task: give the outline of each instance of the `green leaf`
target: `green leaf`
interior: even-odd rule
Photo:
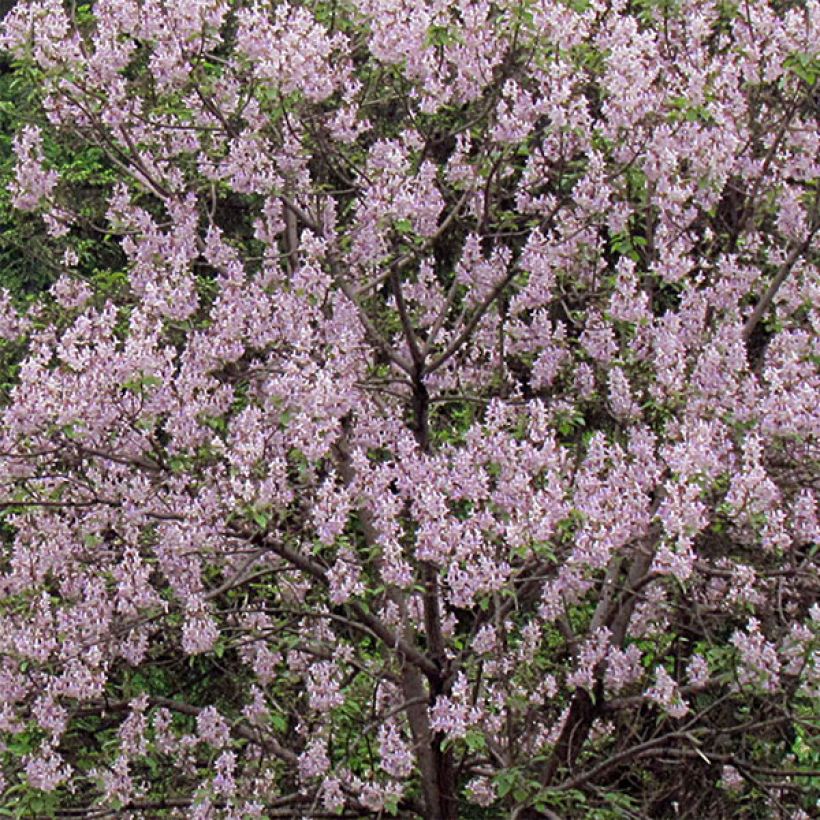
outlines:
[[[266,529],[270,522],[270,516],[268,512],[256,509],[250,510],[251,519],[262,529]]]
[[[807,84],[810,88],[815,85],[820,74],[820,55],[803,52],[797,52],[790,55],[784,60],[783,65],[786,69]]]

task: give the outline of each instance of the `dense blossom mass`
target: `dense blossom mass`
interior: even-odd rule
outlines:
[[[49,291],[24,307],[5,290],[0,297],[0,353],[5,371],[0,418],[0,776],[5,804],[19,815],[222,818],[414,815],[434,820],[462,817],[810,817],[820,765],[811,725],[819,694],[816,482],[820,425],[818,228],[820,4],[815,0],[102,0],[89,4],[21,0],[5,19],[0,44],[37,90],[37,109],[14,138],[13,206],[39,221],[64,262]],[[95,158],[102,171],[92,182],[58,159],[61,150]],[[94,237],[118,248],[102,268],[87,258]]]

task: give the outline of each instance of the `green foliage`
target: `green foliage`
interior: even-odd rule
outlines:
[[[58,172],[62,185],[71,186],[72,203],[81,220],[65,237],[55,238],[48,235],[45,224],[37,213],[22,213],[11,206],[11,185],[14,179],[13,135],[25,124],[41,122],[42,78],[37,71],[26,65],[0,61],[0,197],[0,285],[19,298],[31,296],[47,288],[65,269],[62,261],[64,252],[70,248],[78,257],[76,276],[94,278],[108,267],[121,268],[123,255],[116,238],[95,227],[104,224],[107,193],[119,176],[101,148],[76,140],[55,138],[48,130],[44,131],[44,151],[48,164]]]
[[[801,80],[812,89],[815,86],[820,75],[820,56],[816,53],[797,52],[787,57],[783,64],[786,69]]]

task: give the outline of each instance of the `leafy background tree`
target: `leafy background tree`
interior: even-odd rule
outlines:
[[[4,21],[2,259],[0,326],[5,386],[0,427],[0,692],[2,810],[13,816],[354,817],[810,817],[818,799],[816,497],[818,413],[818,3],[583,0],[335,0],[307,2],[108,0],[92,4],[19,1]]]

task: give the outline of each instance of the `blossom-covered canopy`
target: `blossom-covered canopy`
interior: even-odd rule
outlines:
[[[122,810],[134,817],[418,816],[729,817],[748,799],[780,818],[811,811],[811,711],[818,693],[815,471],[820,433],[817,90],[820,5],[814,0],[335,0],[256,2],[217,0],[22,0],[5,20],[1,43],[36,84],[40,107],[14,138],[13,205],[42,222],[62,260],[62,276],[25,310],[5,291],[0,302],[4,381],[0,428],[0,733],[0,763],[10,805],[23,816]],[[92,154],[105,170],[91,185],[58,158],[60,146]],[[101,269],[87,251],[92,237],[116,243],[119,261]]]

